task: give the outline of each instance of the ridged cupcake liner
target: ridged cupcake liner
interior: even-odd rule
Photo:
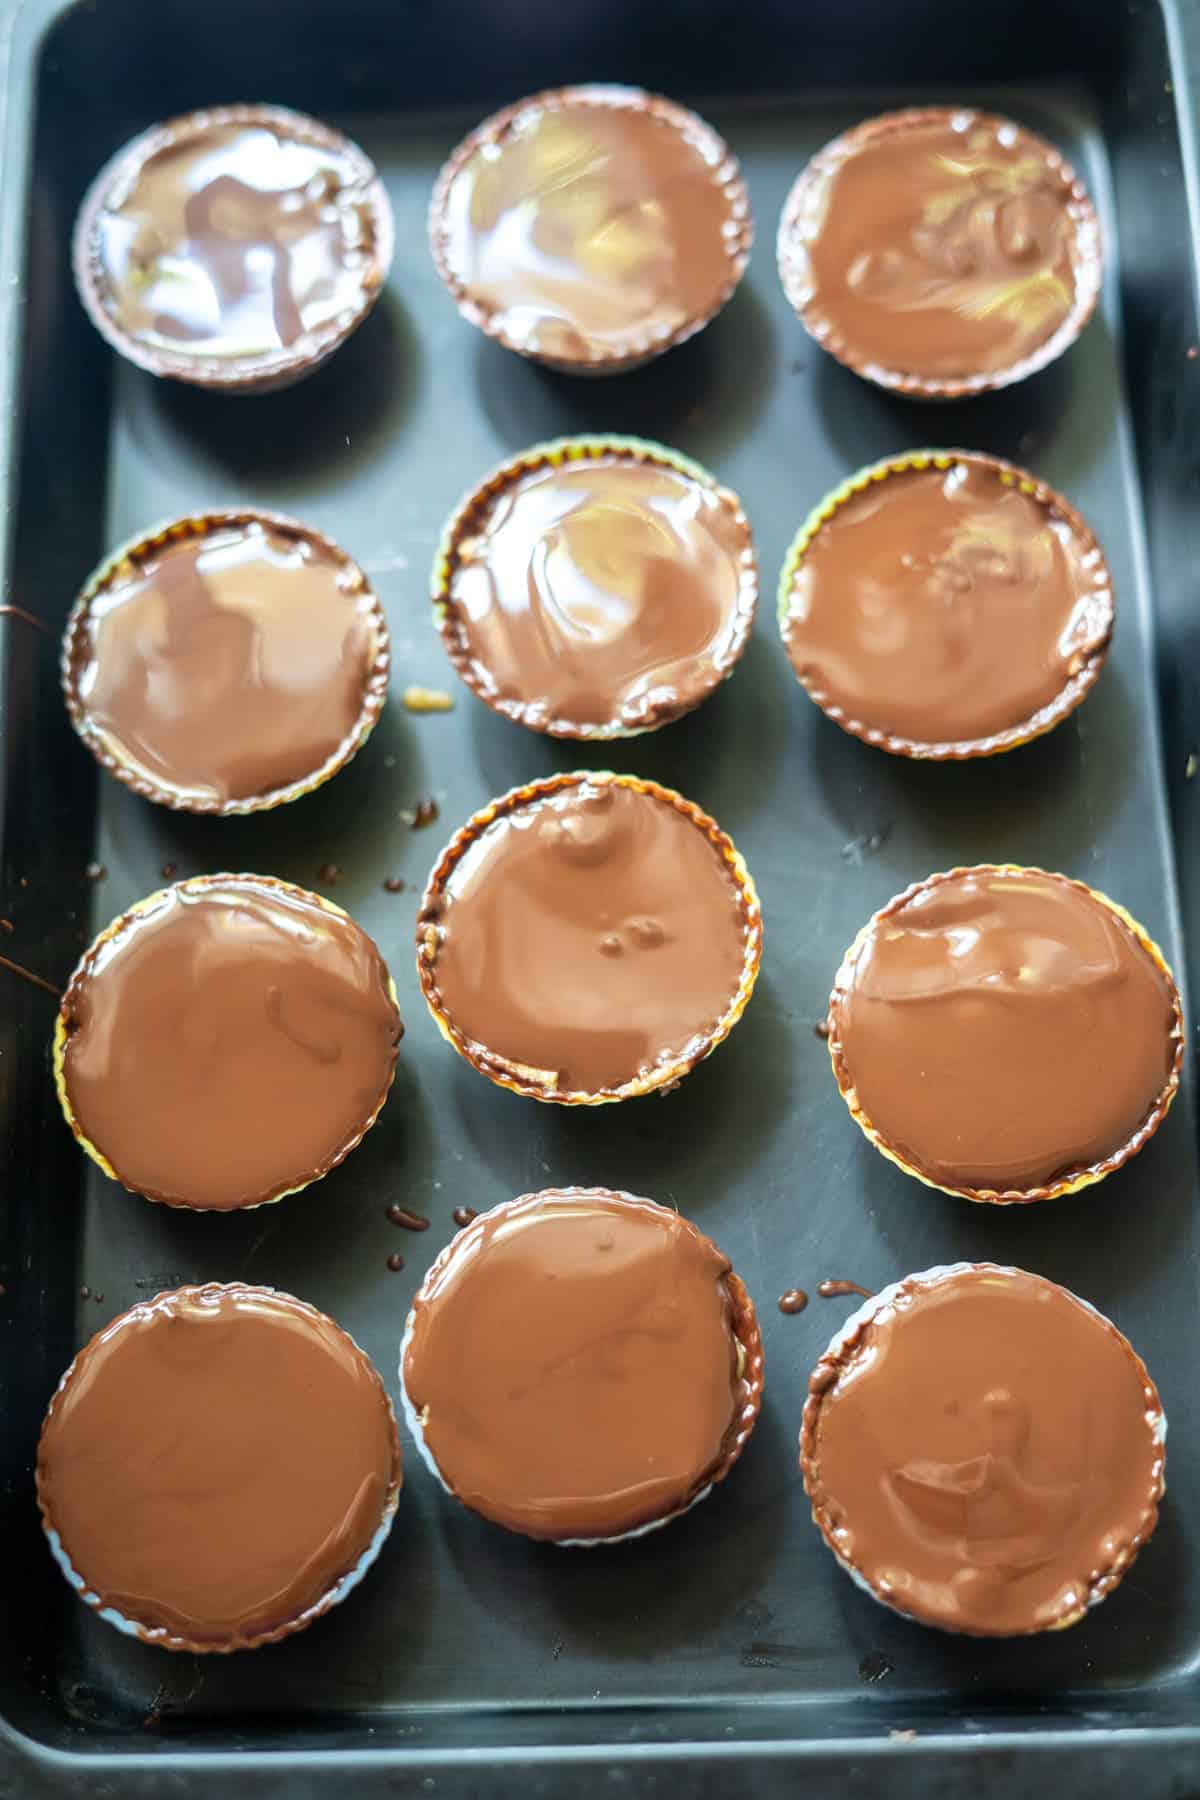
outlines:
[[[1147,1419],[1152,1439],[1164,1449],[1139,1531],[1119,1547],[1111,1562],[1093,1578],[1079,1604],[1048,1625],[1011,1632],[973,1631],[933,1622],[897,1605],[880,1594],[840,1545],[828,1514],[820,1505],[817,1440],[821,1407],[875,1316],[916,1287],[928,1286],[964,1273],[983,1271],[1003,1276],[1019,1276],[1026,1273],[1012,1266],[983,1262],[933,1266],[892,1283],[858,1307],[837,1331],[813,1371],[803,1411],[799,1443],[801,1472],[814,1523],[837,1561],[859,1589],[888,1610],[913,1623],[961,1637],[1030,1636],[1059,1631],[1077,1623],[1116,1588],[1156,1528],[1159,1504],[1165,1492],[1165,1448],[1167,1421],[1157,1389],[1139,1355],[1121,1331],[1100,1310],[1068,1288],[1059,1290],[1114,1334],[1133,1363],[1147,1397]]]
[[[86,1136],[74,1113],[67,1090],[65,1060],[69,1036],[68,1021],[78,989],[86,983],[100,950],[129,926],[131,921],[148,911],[176,889],[191,893],[228,882],[251,881],[257,886],[300,899],[360,927],[345,910],[324,897],[275,877],[225,873],[191,877],[155,891],[124,911],[97,935],[78,963],[66,987],[56,1019],[52,1047],[52,1063],[55,1088],[64,1117],[79,1146],[104,1174],[131,1194],[176,1210],[213,1215],[248,1212],[297,1194],[322,1179],[346,1159],[376,1123],[394,1083],[396,1060],[395,1056],[380,1098],[356,1135],[346,1142],[327,1164],[303,1182],[228,1206],[200,1206],[177,1197],[131,1186],[97,1145]],[[404,1033],[394,980],[388,972],[388,993],[397,1016],[398,1044]],[[378,946],[374,947],[386,972],[386,966]]]
[[[428,880],[418,917],[417,966],[422,995],[441,1034],[468,1064],[502,1088],[545,1103],[596,1106],[671,1089],[723,1042],[740,1018],[753,992],[762,955],[762,915],[753,879],[731,838],[700,808],[676,792],[649,780],[610,771],[577,771],[544,778],[513,789],[473,815],[445,847]],[[740,894],[743,917],[744,951],[740,982],[724,1014],[695,1051],[614,1088],[561,1092],[541,1070],[512,1062],[464,1036],[445,1009],[436,977],[440,935],[436,918],[431,915],[447,879],[465,853],[493,821],[526,805],[583,784],[622,786],[670,805],[705,835],[724,861]]]
[[[37,1502],[43,1528],[53,1559],[82,1602],[120,1632],[161,1650],[223,1655],[278,1642],[305,1629],[336,1606],[356,1588],[377,1559],[394,1521],[402,1485],[402,1469],[396,1415],[377,1369],[353,1337],[316,1308],[266,1284],[210,1282],[203,1285],[163,1291],[150,1300],[141,1302],[105,1325],[74,1358],[58,1384],[45,1415],[48,1420],[92,1342],[124,1318],[171,1295],[194,1297],[220,1293],[280,1296],[310,1316],[332,1325],[353,1348],[361,1364],[371,1372],[390,1423],[392,1450],[392,1474],[379,1525],[366,1549],[322,1596],[294,1618],[266,1631],[220,1643],[199,1641],[163,1629],[144,1626],[106,1603],[74,1566],[55,1526],[43,1495],[39,1462],[36,1478]]]
[[[464,319],[513,352],[560,372],[587,376],[631,372],[697,334],[723,309],[739,284],[747,266],[753,235],[749,196],[737,162],[720,136],[694,113],[665,98],[634,87],[615,84],[583,84],[541,91],[506,107],[488,117],[458,145],[440,171],[433,191],[428,218],[429,241],[436,268]],[[461,171],[481,149],[498,144],[525,113],[586,106],[620,108],[648,113],[672,127],[696,149],[711,168],[714,185],[724,193],[729,213],[726,239],[729,261],[729,280],[704,313],[683,321],[675,330],[630,331],[620,348],[583,346],[575,357],[559,358],[533,351],[513,338],[486,303],[477,300],[447,261],[444,216],[451,187]]]
[[[591,1548],[634,1541],[659,1530],[699,1505],[728,1474],[744,1449],[760,1413],[764,1381],[764,1360],[760,1330],[755,1307],[742,1281],[732,1270],[723,1278],[729,1297],[732,1315],[731,1328],[737,1348],[737,1377],[746,1381],[750,1391],[739,1413],[738,1429],[721,1460],[684,1504],[653,1520],[613,1536],[541,1539],[489,1519],[461,1498],[443,1474],[425,1439],[423,1420],[408,1395],[403,1369],[416,1322],[415,1301],[424,1298],[437,1284],[458,1248],[461,1231],[446,1245],[427,1272],[406,1319],[399,1357],[399,1391],[403,1416],[420,1457],[444,1493],[497,1528],[566,1548]],[[468,1230],[485,1221],[492,1221],[532,1201],[588,1198],[599,1194],[651,1207],[677,1218],[705,1243],[713,1243],[688,1219],[645,1198],[614,1189],[573,1187],[539,1190],[498,1205],[471,1221]]]
[[[845,708],[823,697],[815,685],[795,672],[797,680],[821,711],[849,734],[874,747],[909,759],[941,762],[969,760],[1013,751],[1050,731],[1079,706],[1095,684],[1107,657],[1115,622],[1115,604],[1111,574],[1098,541],[1082,515],[1054,489],[1023,468],[988,454],[970,451],[919,450],[888,458],[860,469],[828,493],[807,517],[788,549],[777,589],[779,626],[786,645],[793,590],[805,556],[822,529],[850,499],[893,475],[930,470],[948,470],[959,464],[995,473],[999,480],[1063,519],[1087,556],[1097,559],[1098,581],[1091,601],[1098,617],[1080,666],[1053,700],[1010,728],[977,738],[925,741],[882,730],[848,713]]]
[[[930,1188],[978,1203],[993,1205],[1027,1204],[1073,1194],[1106,1178],[1141,1150],[1162,1124],[1178,1092],[1186,1036],[1179,993],[1163,951],[1126,909],[1100,891],[1070,877],[1030,866],[1007,863],[975,865],[939,872],[913,884],[877,911],[858,933],[839,966],[830,1000],[828,1046],[834,1077],[853,1119],[870,1143],[892,1164]],[[1170,984],[1173,1019],[1174,1056],[1167,1081],[1146,1118],[1129,1139],[1108,1156],[1085,1169],[1027,1189],[999,1190],[950,1185],[933,1179],[886,1140],[863,1110],[843,1053],[838,1024],[838,999],[849,988],[856,962],[875,929],[918,894],[968,874],[1028,874],[1069,887],[1107,908],[1127,929]]]
[[[357,145],[340,133],[309,116],[275,105],[235,104],[194,111],[148,128],[118,151],[94,178],[81,207],[73,234],[72,257],[77,291],[92,323],[116,351],[151,374],[230,394],[266,393],[284,388],[314,372],[351,336],[372,309],[386,281],[394,250],[394,224],[390,201],[372,162]],[[112,189],[130,186],[149,158],[212,130],[241,126],[260,127],[341,157],[354,169],[354,188],[373,225],[369,263],[362,272],[359,304],[303,337],[301,344],[272,351],[216,356],[145,345],[118,323],[105,302],[109,282],[99,255],[96,228]]]
[[[257,508],[211,510],[168,521],[135,536],[110,553],[90,575],[72,609],[65,628],[60,665],[62,686],[68,714],[78,735],[106,771],[143,798],[177,811],[218,816],[238,816],[275,809],[314,791],[345,767],[363,746],[376,725],[387,697],[391,666],[390,640],[384,611],[376,593],[359,565],[328,536],[288,516]],[[80,637],[93,602],[117,580],[127,578],[169,545],[255,524],[293,540],[313,545],[344,572],[351,584],[346,591],[367,602],[375,650],[364,684],[360,711],[352,731],[318,769],[265,794],[224,800],[189,796],[151,778],[111,748],[90,725],[88,706],[77,690],[76,665]]]
[[[434,560],[431,580],[434,622],[453,666],[463,683],[497,714],[549,737],[594,742],[634,737],[663,728],[698,707],[732,673],[748,642],[758,600],[758,568],[751,528],[738,496],[720,483],[702,465],[659,443],[630,436],[609,434],[564,438],[540,443],[495,467],[459,504],[445,526]],[[730,642],[714,667],[711,680],[692,699],[663,707],[643,724],[627,725],[615,720],[597,724],[556,718],[540,724],[527,718],[529,702],[500,700],[478,677],[468,638],[450,590],[458,565],[458,548],[503,491],[532,471],[602,458],[623,457],[637,463],[663,467],[688,477],[717,498],[736,524],[745,544],[740,554],[739,586]]]
[[[965,107],[917,107],[872,117],[832,140],[809,161],[787,196],[777,233],[777,262],[785,296],[816,343],[856,374],[884,388],[916,399],[947,400],[1006,387],[1039,371],[1058,358],[1076,341],[1096,308],[1102,281],[1101,233],[1095,209],[1080,177],[1057,149],[1035,133],[1004,118]],[[1049,172],[1059,181],[1074,231],[1075,296],[1068,316],[1045,342],[1004,369],[957,377],[927,377],[899,368],[886,368],[857,353],[825,315],[820,297],[813,292],[807,251],[801,233],[816,203],[818,185],[859,150],[877,140],[924,126],[964,119],[976,126],[1014,130],[1039,151]]]

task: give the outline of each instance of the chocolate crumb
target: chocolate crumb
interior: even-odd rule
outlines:
[[[413,830],[423,829],[433,823],[439,817],[439,810],[436,801],[431,797],[424,797],[418,801],[412,818],[411,826]]]
[[[336,885],[340,877],[341,873],[339,866],[333,863],[327,863],[322,865],[318,873],[318,880],[327,885]]]
[[[89,1286],[85,1284],[80,1287],[79,1292],[79,1297],[84,1300],[91,1299],[91,1290]]]
[[[404,891],[406,885],[403,879],[398,877],[387,877],[382,884],[386,892],[393,894],[397,894]]]
[[[398,1272],[404,1268],[404,1258],[399,1252],[394,1252],[389,1254],[386,1260],[388,1269],[393,1272]]]
[[[430,1223],[429,1219],[411,1210],[402,1207],[397,1203],[386,1208],[385,1215],[391,1223],[409,1230],[422,1231],[428,1228]]]
[[[478,1214],[476,1210],[467,1206],[458,1206],[453,1209],[452,1218],[455,1224],[460,1228],[464,1228],[477,1218]]]

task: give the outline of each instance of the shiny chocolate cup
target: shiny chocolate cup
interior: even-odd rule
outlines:
[[[698,1505],[726,1477],[743,1451],[760,1414],[764,1381],[764,1359],[760,1329],[754,1304],[741,1280],[731,1269],[724,1279],[731,1310],[731,1328],[736,1350],[736,1375],[747,1384],[748,1393],[736,1417],[736,1429],[720,1460],[701,1475],[697,1486],[684,1503],[658,1517],[614,1536],[541,1539],[566,1548],[589,1548],[632,1541],[653,1533]],[[542,1200],[585,1199],[598,1196],[671,1213],[701,1242],[716,1248],[694,1223],[673,1210],[621,1190],[581,1187],[541,1190],[498,1205],[471,1220],[441,1252],[428,1271],[414,1299],[426,1301],[461,1250],[465,1232]],[[423,1419],[409,1397],[403,1371],[415,1324],[415,1311],[410,1309],[400,1345],[399,1390],[403,1416],[421,1458],[443,1491],[496,1528],[534,1537],[489,1517],[458,1494],[441,1469],[426,1441]]]
[[[390,201],[372,162],[352,140],[319,121],[281,106],[235,104],[199,110],[147,128],[118,152],[98,173],[86,194],[75,225],[72,250],[74,274],[79,296],[94,326],[117,352],[147,372],[215,391],[236,394],[264,393],[288,386],[317,370],[353,333],[371,311],[386,281],[393,255],[394,225]],[[268,351],[205,355],[145,343],[118,322],[99,248],[99,221],[114,190],[130,188],[150,158],[217,130],[236,126],[271,130],[281,137],[338,155],[349,167],[360,212],[369,226],[357,302],[292,346]]]
[[[351,1349],[359,1365],[371,1373],[389,1424],[392,1447],[392,1474],[379,1523],[366,1549],[320,1598],[297,1615],[264,1632],[217,1642],[198,1640],[134,1620],[109,1603],[88,1583],[86,1571],[75,1568],[69,1547],[63,1543],[44,1491],[40,1447],[35,1479],[40,1519],[53,1559],[81,1601],[122,1634],[162,1650],[223,1655],[275,1643],[304,1630],[339,1604],[356,1588],[377,1559],[394,1521],[402,1485],[402,1462],[395,1412],[377,1369],[351,1335],[312,1305],[263,1284],[215,1282],[163,1292],[133,1307],[104,1326],[74,1358],[57,1385],[48,1407],[43,1429],[95,1343],[123,1319],[168,1297],[191,1298],[220,1292],[282,1297],[307,1315],[333,1329]]]
[[[612,84],[584,84],[543,91],[529,96],[490,115],[456,147],[440,171],[432,195],[428,224],[430,247],[437,271],[464,319],[513,352],[560,372],[584,375],[605,375],[633,371],[700,332],[727,304],[745,273],[754,236],[749,196],[737,162],[720,136],[700,116],[668,99],[634,87]],[[624,339],[611,347],[583,346],[577,355],[558,357],[532,350],[512,336],[490,306],[478,299],[449,263],[445,213],[452,188],[459,174],[479,151],[502,142],[529,112],[584,108],[624,108],[651,114],[685,139],[712,168],[714,185],[725,195],[728,278],[704,310],[682,321],[674,330],[630,330]]]
[[[1017,1637],[1060,1631],[1075,1624],[1116,1589],[1157,1526],[1159,1504],[1165,1492],[1165,1448],[1167,1421],[1156,1386],[1139,1356],[1123,1333],[1098,1309],[1072,1291],[1039,1277],[1044,1284],[1095,1318],[1112,1333],[1132,1363],[1146,1397],[1146,1423],[1151,1439],[1160,1449],[1156,1474],[1147,1493],[1145,1511],[1136,1532],[1116,1546],[1108,1565],[1094,1573],[1083,1592],[1051,1622],[1014,1631],[961,1628],[898,1605],[869,1580],[845,1548],[839,1524],[826,1504],[820,1474],[819,1437],[821,1414],[828,1394],[853,1358],[867,1329],[882,1310],[900,1303],[917,1287],[928,1287],[972,1271],[1015,1277],[1027,1273],[1007,1265],[962,1262],[932,1267],[890,1284],[855,1310],[832,1339],[810,1377],[799,1439],[800,1468],[814,1523],[837,1562],[859,1588],[879,1604],[909,1620],[952,1635],[978,1637]]]
[[[732,673],[748,642],[758,600],[758,568],[751,527],[737,495],[719,483],[703,466],[655,442],[619,435],[559,439],[539,444],[492,470],[461,502],[446,525],[436,554],[432,574],[433,618],[455,671],[472,692],[500,715],[550,737],[592,742],[634,737],[663,728],[698,707]],[[450,595],[462,541],[469,538],[500,495],[532,470],[561,467],[607,456],[662,467],[687,477],[718,499],[742,539],[738,593],[728,644],[706,679],[690,694],[656,710],[644,723],[629,725],[615,719],[595,724],[554,717],[539,723],[528,716],[530,701],[503,701],[481,678],[459,607]]]
[[[1107,658],[1115,623],[1115,604],[1111,574],[1098,541],[1083,517],[1063,496],[1026,470],[991,455],[968,451],[921,450],[890,458],[860,469],[825,496],[809,515],[789,546],[777,589],[778,621],[786,648],[796,580],[812,543],[841,507],[872,485],[912,471],[947,470],[959,464],[994,473],[1001,484],[1019,490],[1066,524],[1096,573],[1087,643],[1077,654],[1078,666],[1052,701],[1002,731],[967,739],[921,740],[896,734],[858,718],[822,693],[818,685],[793,668],[797,681],[822,712],[848,734],[890,754],[923,761],[958,762],[1000,754],[1018,748],[1051,731],[1081,704],[1096,682]]]
[[[675,791],[650,780],[609,771],[577,771],[544,778],[509,791],[472,816],[447,844],[429,877],[418,916],[417,968],[422,994],[441,1035],[473,1069],[508,1091],[546,1103],[572,1106],[609,1104],[655,1092],[670,1091],[722,1043],[741,1017],[756,984],[762,951],[762,915],[755,884],[731,838],[702,809]],[[669,804],[701,832],[723,859],[741,896],[744,927],[744,950],[740,981],[723,1015],[693,1054],[660,1066],[619,1086],[595,1090],[561,1091],[536,1068],[509,1061],[464,1036],[443,1003],[437,977],[440,932],[430,914],[451,871],[492,822],[533,802],[583,783],[619,785]]]
[[[1098,301],[1102,278],[1102,245],[1098,218],[1083,181],[1056,148],[1034,133],[1002,117],[959,107],[919,107],[888,113],[868,119],[829,142],[807,164],[787,195],[777,235],[777,264],[786,297],[814,341],[850,370],[884,388],[917,399],[945,400],[1006,387],[1041,370],[1070,348],[1091,318]],[[979,126],[1017,131],[1037,154],[1061,187],[1064,207],[1074,231],[1074,297],[1068,316],[1043,343],[1005,368],[955,376],[926,376],[901,367],[884,367],[856,351],[827,316],[812,283],[804,232],[813,215],[822,180],[864,147],[919,127],[965,119]]]
[[[315,791],[347,765],[367,741],[378,720],[387,697],[391,666],[390,638],[383,608],[361,567],[328,536],[288,516],[260,509],[217,509],[165,522],[123,543],[91,573],[68,616],[59,666],[65,703],[73,727],[104,770],[145,799],[178,811],[230,817],[271,810]],[[359,715],[343,741],[321,765],[293,781],[260,794],[227,799],[197,797],[152,777],[110,746],[92,724],[86,699],[79,691],[78,671],[84,656],[83,635],[92,605],[116,581],[129,577],[169,545],[228,529],[255,525],[315,547],[345,574],[349,590],[367,602],[375,649],[365,676]]]
[[[276,877],[221,874],[194,876],[148,895],[111,921],[83,954],[66,987],[55,1022],[52,1052],[54,1084],[63,1115],[78,1144],[103,1173],[130,1193],[177,1210],[210,1214],[248,1211],[274,1203],[306,1189],[338,1167],[359,1144],[377,1121],[393,1085],[397,1058],[393,1057],[386,1083],[358,1130],[329,1162],[304,1182],[250,1195],[229,1206],[201,1206],[173,1195],[130,1186],[99,1145],[87,1138],[75,1114],[67,1088],[65,1058],[75,997],[89,979],[93,965],[105,946],[135,918],[150,909],[174,888],[193,892],[228,881],[251,880],[257,885],[296,897],[361,928],[344,909],[324,897]],[[396,1013],[399,1039],[404,1035],[395,983],[388,973],[388,992]]]
[[[1099,1182],[1125,1164],[1144,1147],[1163,1122],[1178,1092],[1185,1042],[1185,1030],[1179,991],[1161,948],[1127,910],[1100,891],[1064,875],[1016,864],[983,864],[936,873],[910,886],[872,916],[859,932],[844,957],[835,978],[828,1011],[828,1046],[834,1078],[853,1119],[870,1143],[891,1163],[929,1188],[979,1203],[993,1205],[1027,1204],[1072,1194]],[[998,1190],[951,1185],[937,1180],[891,1144],[873,1123],[861,1105],[840,1039],[839,1008],[841,996],[849,987],[856,961],[881,923],[920,893],[965,874],[1031,874],[1073,889],[1110,910],[1169,983],[1172,1004],[1174,1053],[1169,1075],[1157,1099],[1136,1131],[1106,1157],[1083,1169],[1068,1172],[1053,1181],[1024,1189]]]

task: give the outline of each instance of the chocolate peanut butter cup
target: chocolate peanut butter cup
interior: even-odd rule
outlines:
[[[215,875],[192,878],[147,897],[105,929],[80,961],[62,1000],[54,1040],[55,1080],[65,1116],[81,1146],[108,1175],[135,1193],[182,1209],[225,1211],[254,1207],[299,1190],[339,1165],[374,1123],[391,1085],[403,1030],[389,973],[374,943],[337,905],[288,883],[255,875]]]
[[[401,1381],[405,1415],[422,1455],[446,1490],[474,1511],[514,1532],[563,1544],[590,1545],[642,1534],[664,1524],[704,1497],[735,1463],[759,1415],[764,1358],[754,1307],[725,1255],[689,1221],[653,1202],[607,1189],[571,1188],[524,1196],[478,1217],[442,1252],[415,1298],[402,1345]]]
[[[495,113],[466,138],[445,164],[433,192],[429,239],[439,273],[467,320],[518,353],[567,372],[602,374],[633,368],[694,335],[726,304],[744,273],[753,236],[748,197],[736,162],[720,137],[693,113],[663,98],[625,86],[587,85],[540,93]]]
[[[1124,1335],[1086,1301],[1040,1276],[983,1262],[928,1269],[888,1287],[858,1310],[832,1341],[810,1380],[800,1441],[801,1467],[815,1522],[842,1567],[879,1602],[923,1624],[974,1636],[1024,1635],[1071,1626],[1115,1588],[1155,1529],[1164,1480],[1166,1422],[1154,1383]]]
[[[119,152],[97,176],[81,208],[74,235],[74,276],[92,322],[120,353],[151,373],[226,392],[259,392],[289,384],[317,368],[360,325],[381,292],[392,258],[393,226],[389,202],[370,159],[346,137],[309,117],[274,106],[234,105],[202,110],[149,128]]]
[[[476,814],[453,838],[432,872],[418,919],[418,973],[426,1002],[442,1034],[472,1066],[498,1084],[530,1098],[564,1104],[602,1104],[673,1087],[726,1037],[743,1012],[756,980],[762,945],[761,914],[753,882],[730,838],[692,802],[652,782],[605,771],[554,775],[512,791]]]
[[[1052,729],[1086,697],[1104,664],[1115,620],[1112,581],[1102,551],[1084,520],[1064,499],[1025,470],[977,453],[924,451],[866,467],[832,492],[809,517],[788,551],[779,586],[779,615],[784,644],[797,678],[816,704],[845,731],[893,754],[932,760],[961,760],[1010,750]]]
[[[918,397],[947,398],[1008,385],[1046,366],[1074,342],[1097,304],[1102,264],[1098,219],[1083,184],[1057,149],[1007,119],[968,109],[922,108],[876,116],[832,141],[811,160],[794,185],[785,205],[778,234],[778,264],[786,295],[816,342],[857,373],[885,387]]]
[[[270,809],[311,792],[347,764],[371,734],[386,699],[390,668],[389,638],[382,607],[361,570],[331,539],[289,518],[259,511],[218,511],[174,521],[122,546],[92,574],[70,615],[64,640],[62,674],[67,709],[77,732],[105,769],[143,797],[175,809],[229,815]]]
[[[1011,865],[984,865],[932,875],[889,902],[860,932],[838,971],[830,1002],[829,1047],[837,1084],[856,1122],[884,1156],[929,1185],[977,1201],[1007,1204],[1051,1199],[1101,1180],[1140,1150],[1161,1124],[1177,1092],[1185,1037],[1179,995],[1160,949],[1126,911],[1104,895],[1063,875]]]
[[[254,1648],[304,1629],[347,1595],[375,1560],[393,1520],[402,1479],[396,1422],[380,1377],[364,1353],[344,1331],[310,1305],[274,1290],[239,1284],[182,1288],[136,1305],[93,1337],[62,1378],[43,1423],[37,1462],[37,1498],[53,1555],[81,1599],[121,1631],[164,1649],[204,1653]]]
[[[655,444],[620,436],[539,444],[492,473],[462,502],[446,529],[433,571],[434,616],[451,660],[467,687],[503,716],[552,736],[590,741],[630,736],[664,726],[694,708],[731,672],[748,639],[757,600],[757,566],[749,524],[736,496],[695,463]]]

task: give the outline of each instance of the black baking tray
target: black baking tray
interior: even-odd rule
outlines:
[[[6,597],[60,630],[75,589],[109,546],[164,517],[216,503],[277,506],[336,535],[376,579],[392,628],[397,683],[455,686],[429,622],[427,574],[440,524],[461,493],[498,459],[557,433],[616,429],[654,436],[706,462],[742,494],[762,553],[763,611],[742,667],[702,710],[655,736],[605,748],[605,762],[679,786],[732,831],[759,883],[767,922],[764,973],[742,1025],[675,1095],[593,1113],[542,1108],[493,1088],[449,1053],[420,1005],[411,952],[417,896],[443,837],[496,791],[581,761],[580,752],[507,725],[459,689],[452,714],[416,718],[395,701],[357,762],[314,797],[259,819],[178,818],[100,777],[66,724],[52,645],[12,616],[0,622],[0,914],[13,923],[0,949],[59,984],[95,927],[161,882],[161,870],[254,869],[320,887],[321,866],[391,961],[408,1026],[394,1095],[364,1145],[323,1183],[267,1212],[205,1219],[144,1204],[87,1167],[58,1113],[48,1067],[53,1001],[13,977],[0,988],[0,1796],[655,1795],[1104,1795],[1200,1793],[1198,1158],[1190,1067],[1174,1115],[1142,1156],[1098,1188],[1044,1207],[982,1210],[923,1189],[874,1154],[846,1118],[814,1029],[844,945],[871,910],[930,869],[990,858],[1058,867],[1120,897],[1159,939],[1193,991],[1200,952],[1200,693],[1200,362],[1195,355],[1197,6],[1084,0],[536,1],[39,0],[2,19],[3,230],[0,234],[0,543]],[[251,1277],[308,1297],[351,1329],[393,1384],[402,1319],[417,1280],[452,1231],[451,1209],[574,1181],[622,1186],[681,1206],[727,1249],[760,1305],[767,1355],[766,1410],[739,1469],[701,1508],[644,1544],[583,1555],[512,1539],[447,1501],[411,1452],[398,1524],[371,1578],[325,1622],[278,1647],[223,1659],[165,1655],[123,1639],[77,1604],[45,1553],[30,1473],[40,1418],[59,1373],[92,1330],[137,1299],[181,1281]],[[1070,1633],[1008,1643],[949,1638],[891,1617],[846,1581],[812,1529],[795,1462],[804,1379],[852,1301],[778,1314],[780,1290],[842,1276],[870,1286],[957,1257],[1013,1261],[1068,1283],[1119,1321],[1155,1371],[1171,1421],[1168,1498],[1156,1538],[1115,1597]],[[975,767],[918,767],[875,753],[828,724],[793,682],[776,635],[772,589],[789,537],[821,493],[862,462],[929,443],[977,448],[1027,463],[1079,505],[1105,541],[1120,600],[1115,652],[1093,698],[1047,740]],[[1066,147],[1096,196],[1109,255],[1101,313],[1062,363],[1009,392],[931,409],[883,395],[821,355],[786,308],[774,269],[774,229],[789,182],[814,148],[860,116],[899,102],[978,101],[1010,112]],[[631,376],[589,383],[538,371],[463,325],[438,283],[423,241],[426,201],[439,160],[484,111],[540,86],[576,79],[633,80],[701,104],[744,162],[758,227],[750,275],[722,318],[684,349]],[[397,262],[378,312],[316,378],[272,398],[228,399],[164,384],[116,361],[86,321],[70,284],[69,231],[86,182],[111,151],[151,120],[230,98],[281,101],[345,126],[377,160],[397,211]],[[430,1215],[429,1232],[407,1237],[383,1216],[396,1199]],[[427,795],[442,812],[431,831],[408,822]]]

